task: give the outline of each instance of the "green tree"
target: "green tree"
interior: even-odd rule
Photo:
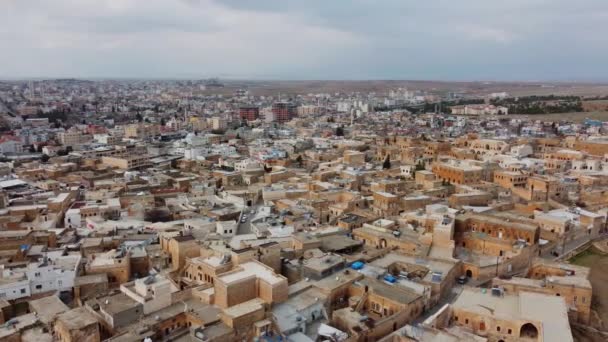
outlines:
[[[340,127],[337,127],[335,133],[336,136],[344,136],[344,129],[341,125]]]
[[[425,165],[424,161],[420,161],[416,164],[415,169],[415,171],[418,171],[425,170]]]
[[[389,169],[391,168],[390,155],[387,154],[387,155],[383,163],[383,169]]]

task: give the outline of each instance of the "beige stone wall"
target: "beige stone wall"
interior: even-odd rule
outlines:
[[[236,281],[229,284],[224,283],[220,278],[215,283],[215,304],[223,308],[225,308],[248,301],[257,297],[257,282],[255,276],[251,276],[238,281]]]
[[[260,306],[260,309],[244,315],[236,317],[230,317],[224,314],[221,314],[222,322],[233,329],[240,330],[249,328],[252,324],[265,318],[264,308]]]
[[[89,267],[85,270],[87,274],[97,274],[106,273],[108,276],[108,282],[110,287],[114,287],[124,283],[128,282],[131,274],[130,265],[130,261],[128,257],[120,259],[115,264],[103,267],[99,266],[95,267]]]
[[[525,323],[518,320],[513,320],[499,319],[490,315],[486,316],[482,316],[474,312],[467,311],[460,308],[453,308],[453,323],[462,327],[469,329],[475,334],[486,337],[490,337],[492,341],[497,341],[500,339],[507,341],[519,341],[520,331],[521,327]],[[541,330],[540,323],[535,322],[534,324],[537,328],[540,334]]]
[[[492,194],[484,192],[480,193],[467,194],[463,195],[461,194],[456,195],[451,195],[448,199],[449,205],[452,207],[459,207],[467,205],[478,206],[488,205],[492,199]]]
[[[57,321],[54,328],[55,334],[57,339],[62,342],[97,342],[101,341],[100,333],[99,331],[98,324],[89,325],[83,329],[77,330],[71,330],[60,321]]]

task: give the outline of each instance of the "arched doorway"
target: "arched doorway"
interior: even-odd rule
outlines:
[[[531,323],[527,323],[523,325],[522,326],[520,330],[520,338],[533,338],[533,339],[538,337],[538,330],[535,325]]]
[[[468,278],[472,278],[473,274],[472,276],[472,272],[471,270],[467,270],[466,273],[466,277]]]
[[[385,239],[381,239],[379,243],[380,243],[380,247],[382,248],[386,248],[387,244],[387,241]]]

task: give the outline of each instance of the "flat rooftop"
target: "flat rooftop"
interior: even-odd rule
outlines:
[[[59,315],[57,319],[60,321],[71,330],[75,330],[82,329],[88,326],[93,324],[97,324],[98,322],[95,318],[85,307],[80,307],[75,309],[67,311]]]
[[[387,255],[372,262],[370,265],[386,269],[393,264],[398,263],[403,263],[427,268],[430,271],[424,276],[424,281],[431,282],[432,276],[432,272],[441,272],[444,277],[458,264],[457,260],[452,261],[423,258],[400,254],[394,253],[388,253]]]
[[[4,341],[5,340],[13,340],[8,338],[12,335],[17,331],[20,331],[26,329],[24,328],[30,327],[34,325],[38,322],[38,318],[36,317],[35,313],[29,313],[29,314],[18,316],[17,322],[14,326],[14,329],[12,326],[0,325],[0,340]]]
[[[504,218],[499,216],[487,215],[472,213],[468,213],[456,218],[459,219],[464,219],[462,220],[470,219],[487,222],[493,224],[498,225],[502,225],[522,230],[532,231],[536,231],[538,228],[538,226],[534,224],[528,224],[519,222],[515,222],[509,218]]]
[[[303,267],[320,272],[334,267],[343,263],[344,263],[344,258],[336,254],[322,255],[324,256],[310,258],[305,260]]]
[[[573,341],[568,319],[567,306],[563,298],[528,292],[521,292],[517,295],[505,294],[502,296],[493,296],[490,291],[483,292],[482,290],[465,288],[453,304],[454,308],[476,313],[483,316],[490,316],[509,321],[529,321],[542,324],[538,328],[545,341]]]
[[[240,265],[240,270],[223,275],[219,277],[220,280],[227,284],[233,283],[249,277],[254,276],[262,279],[272,285],[276,285],[286,280],[284,277],[276,275],[273,270],[257,262],[247,262]]]
[[[323,291],[331,291],[344,285],[352,283],[357,280],[363,278],[363,274],[347,269],[343,271],[335,273],[332,275],[324,278],[315,282],[311,282],[314,287],[318,288]]]
[[[87,303],[95,303],[99,305],[102,310],[112,315],[118,313],[123,312],[137,306],[142,304],[137,302],[122,292],[112,296],[103,297],[98,299],[92,300]]]
[[[62,313],[70,310],[70,308],[61,301],[57,296],[52,295],[38,299],[29,301],[30,309],[38,314],[39,319],[45,324],[52,323],[56,316]]]
[[[80,286],[92,284],[104,283],[108,283],[108,277],[106,273],[101,273],[97,274],[94,274],[76,277],[75,276],[74,282],[74,286]]]
[[[259,310],[263,310],[265,302],[258,298],[256,298],[233,306],[223,310],[223,314],[229,317],[234,318],[239,317],[255,312]]]
[[[412,291],[406,290],[405,288],[387,284],[385,282],[370,278],[365,277],[357,282],[361,284],[370,288],[373,293],[396,302],[403,304],[409,304],[422,297],[422,296]]]

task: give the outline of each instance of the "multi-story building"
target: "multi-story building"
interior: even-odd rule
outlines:
[[[480,104],[482,105],[473,105],[455,106],[451,107],[451,113],[457,115],[508,115],[508,107],[490,105],[486,105]]]
[[[60,143],[65,146],[73,146],[81,144],[86,142],[90,140],[92,136],[85,134],[78,130],[70,130],[58,133],[58,138]]]
[[[129,154],[131,155],[117,156],[106,156],[102,157],[102,164],[109,166],[127,170],[144,168],[145,167],[151,166],[150,156],[146,154],[139,155],[135,154]]]
[[[23,146],[21,141],[19,138],[10,136],[6,136],[1,138],[0,139],[0,153],[6,154],[7,153],[22,153],[23,151]]]
[[[214,283],[215,293],[215,304],[222,308],[227,308],[259,298],[266,303],[270,304],[284,302],[288,296],[288,291],[287,278],[275,273],[273,269],[257,261],[248,261],[236,267],[232,270],[217,276]]]
[[[227,123],[226,119],[219,117],[215,117],[208,119],[210,123],[211,128],[214,130],[225,130],[227,127]]]
[[[36,262],[29,263],[26,268],[20,268],[9,270],[3,270],[0,280],[0,298],[9,299],[13,299],[26,298],[33,295],[55,291],[71,291],[76,277],[80,267],[81,255],[72,255],[62,256],[61,253],[48,253],[47,256]]]
[[[513,277],[509,279],[503,279],[497,278],[493,279],[492,283],[494,287],[500,287],[509,293],[530,292],[541,293],[553,297],[563,297],[569,309],[571,318],[580,323],[584,324],[588,324],[591,317],[591,309],[592,287],[588,279],[588,268],[573,265],[557,263],[540,259],[536,259],[534,263],[530,269],[526,278],[520,277]]]
[[[241,120],[252,121],[259,119],[260,113],[259,107],[255,106],[243,106],[239,108],[239,116]]]
[[[273,104],[272,109],[273,116],[275,122],[281,123],[289,121],[294,118],[297,114],[297,107],[295,104],[287,102],[278,102]]]
[[[432,166],[432,172],[440,179],[453,184],[472,184],[479,183],[483,178],[483,168],[481,167],[456,160],[452,160],[449,162],[435,162]]]
[[[144,140],[150,138],[160,135],[160,129],[159,125],[155,124],[150,124],[139,123],[135,124],[126,125],[124,129],[124,136],[127,138],[133,138],[140,139]]]

